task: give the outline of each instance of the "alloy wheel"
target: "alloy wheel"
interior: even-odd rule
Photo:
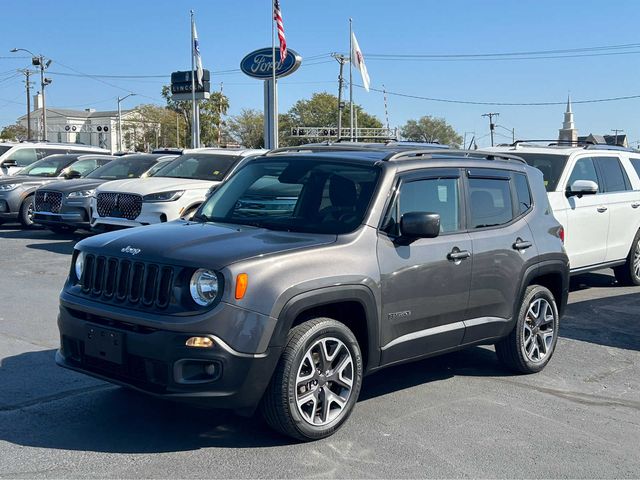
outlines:
[[[635,247],[633,259],[633,271],[634,273],[636,278],[640,278],[640,240],[638,240]]]
[[[306,352],[298,369],[296,380],[296,403],[298,411],[304,420],[308,423],[315,426],[324,426],[338,419],[346,410],[346,406],[351,395],[354,381],[354,364],[351,352],[341,340],[331,337],[318,339]]]
[[[546,299],[542,298],[536,298],[530,303],[523,326],[522,346],[525,356],[532,362],[538,363],[544,360],[546,356],[550,354],[556,332],[554,328],[555,318],[554,310]]]

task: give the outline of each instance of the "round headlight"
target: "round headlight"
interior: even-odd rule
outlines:
[[[198,269],[193,275],[190,282],[190,292],[193,299],[198,305],[205,306],[211,305],[215,299],[218,293],[218,278],[215,272],[205,269]]]
[[[77,256],[76,258],[74,268],[75,266],[75,274],[78,281],[80,281],[82,277],[83,270],[84,264],[84,252],[80,251]]]

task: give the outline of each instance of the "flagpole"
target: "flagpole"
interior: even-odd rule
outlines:
[[[350,89],[349,93],[350,97],[350,140],[354,142],[354,121],[353,98],[353,64],[352,60],[353,50],[352,40],[353,36],[352,29],[352,18],[349,19],[350,35],[349,39],[350,51],[349,58],[350,62],[349,79]]]
[[[192,148],[198,148],[197,131],[197,114],[196,110],[195,87],[195,69],[194,34],[194,11],[190,9],[191,19],[191,87],[192,93],[192,123],[191,127],[192,139]]]
[[[275,36],[275,0],[273,0],[272,3],[272,101],[273,105],[272,112],[272,143],[271,148],[278,148],[278,115],[276,73],[276,59]]]

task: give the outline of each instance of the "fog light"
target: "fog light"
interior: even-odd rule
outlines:
[[[217,375],[217,368],[216,364],[212,363],[211,363],[204,366],[204,370],[205,374],[212,377],[216,375]]]
[[[186,342],[185,345],[189,347],[200,348],[209,348],[213,347],[213,341],[208,337],[189,337]]]

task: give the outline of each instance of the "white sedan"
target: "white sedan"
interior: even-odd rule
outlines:
[[[264,153],[266,150],[236,149],[195,149],[186,151],[151,177],[112,181],[101,185],[96,189],[92,201],[92,217],[91,226],[93,230],[102,231],[126,227],[134,227],[160,223],[175,220],[179,218],[189,218],[206,198],[209,190],[233,173],[246,158]]]

